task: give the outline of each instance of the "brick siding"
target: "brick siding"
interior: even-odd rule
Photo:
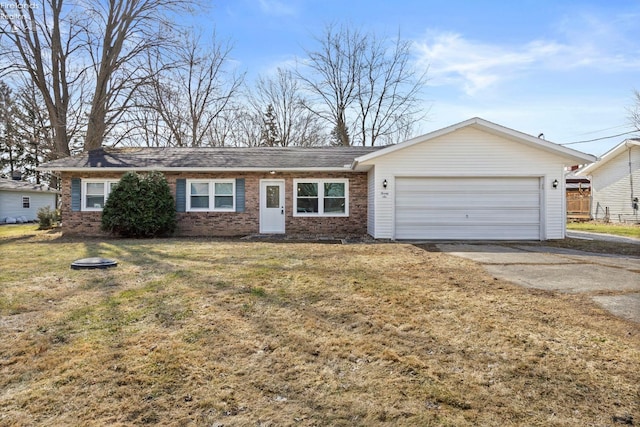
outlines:
[[[175,236],[206,237],[227,237],[259,234],[260,202],[259,204],[260,179],[283,179],[285,183],[285,227],[287,236],[332,237],[338,238],[367,235],[367,173],[335,172],[301,173],[285,172],[272,175],[268,173],[193,173],[184,172],[175,173],[167,172],[165,175],[175,199],[177,179],[245,179],[245,212],[177,212],[177,228]],[[346,177],[349,181],[349,217],[293,217],[293,179],[336,179]],[[96,172],[89,175],[78,172],[67,172],[62,174],[62,225],[64,233],[70,235],[100,236],[105,234],[100,230],[101,212],[71,211],[71,180],[75,178],[96,179],[118,179],[123,175],[118,173]]]

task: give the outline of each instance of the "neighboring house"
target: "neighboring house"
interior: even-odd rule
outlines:
[[[379,239],[552,239],[564,237],[565,223],[564,168],[573,164],[595,162],[595,157],[524,134],[478,118],[473,119],[389,147],[249,148],[143,148],[103,149],[51,162],[41,167],[60,175],[62,180],[62,215],[65,232],[86,235],[99,234],[101,210],[113,184],[127,171],[160,171],[164,173],[175,196],[178,224],[177,236],[231,236],[255,234],[272,234],[346,236],[367,234]]]
[[[597,220],[605,220],[614,222],[639,221],[638,208],[640,193],[640,139],[627,139],[603,155],[599,161],[593,163],[578,171],[577,175],[589,177],[591,182],[592,201],[591,216]]]
[[[37,220],[37,213],[39,209],[47,206],[54,210],[56,210],[57,192],[42,185],[34,184],[24,181],[5,179],[0,179],[0,223],[33,221]]]

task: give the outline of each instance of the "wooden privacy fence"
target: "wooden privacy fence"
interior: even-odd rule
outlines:
[[[567,220],[590,220],[591,202],[591,198],[589,193],[583,192],[576,192],[574,193],[568,193],[566,198],[567,212]]]

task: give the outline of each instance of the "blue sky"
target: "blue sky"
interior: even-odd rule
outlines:
[[[611,136],[632,130],[627,109],[634,106],[633,90],[640,90],[640,0],[569,1],[525,0],[512,1],[342,0],[227,0],[215,2],[202,21],[208,26],[214,25],[219,37],[229,39],[234,45],[231,55],[250,80],[304,56],[304,51],[315,47],[314,36],[321,35],[328,23],[346,24],[382,35],[395,36],[399,30],[402,38],[413,41],[413,60],[420,69],[428,68],[428,85],[424,93],[425,109],[429,109],[428,119],[420,124],[418,133],[425,133],[477,116],[532,135],[544,134],[547,140],[562,144]],[[628,136],[619,136],[588,143],[574,144],[569,147],[600,156]]]

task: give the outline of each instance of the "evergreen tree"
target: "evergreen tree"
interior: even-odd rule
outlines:
[[[158,237],[172,234],[176,228],[176,214],[174,200],[167,182],[163,174],[159,172],[151,172],[145,175],[141,175],[134,172],[127,172],[111,192],[106,202],[102,213],[101,226],[102,230],[125,237]]]
[[[277,122],[273,105],[269,104],[263,118],[263,124],[261,134],[261,145],[271,147],[280,145],[280,139],[278,135]]]
[[[340,130],[340,127],[334,126],[331,131],[329,137],[330,145],[335,146],[345,146],[344,141],[349,139],[349,134],[346,129]]]
[[[43,177],[41,172],[36,169],[39,165],[50,158],[53,144],[53,139],[47,114],[37,96],[37,92],[27,87],[21,88],[16,94],[4,83],[0,81],[0,173],[7,176],[17,173],[21,175],[23,179],[33,181],[39,184],[43,181],[47,182],[50,177]]]
[[[46,109],[42,108],[42,102],[37,91],[33,88],[29,87],[24,87],[18,92],[16,115],[16,123],[19,129],[20,139],[23,155],[21,165],[23,170],[23,174],[38,183],[51,180],[51,176],[42,176],[43,172],[37,170],[39,165],[52,158],[53,148],[54,150],[53,134]],[[55,183],[51,183],[54,188]]]
[[[11,176],[16,172],[21,172],[18,166],[19,160],[22,156],[22,152],[16,127],[16,107],[13,93],[10,87],[0,80],[0,170],[4,175]]]

